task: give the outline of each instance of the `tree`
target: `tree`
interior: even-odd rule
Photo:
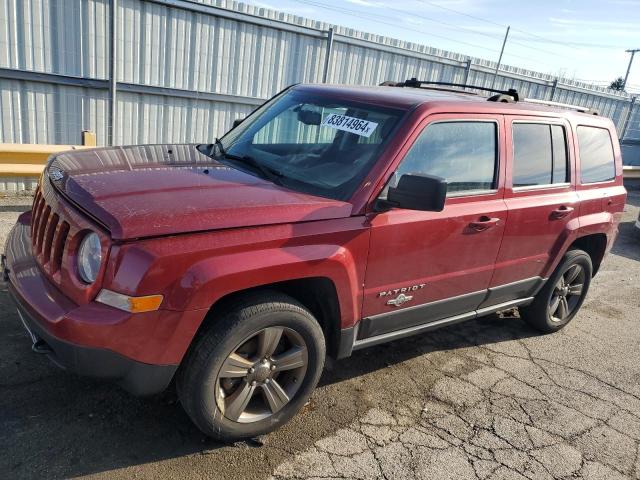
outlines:
[[[612,81],[609,87],[610,89],[618,91],[624,91],[624,79],[623,77],[619,77]]]

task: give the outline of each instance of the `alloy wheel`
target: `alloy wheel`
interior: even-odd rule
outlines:
[[[284,408],[294,396],[300,387],[305,376],[308,363],[308,353],[306,344],[300,334],[290,328],[274,326],[262,329],[245,340],[232,351],[225,360],[216,378],[216,402],[223,415],[230,420],[241,423],[249,423],[263,420],[275,414]]]
[[[553,322],[563,322],[574,312],[579,303],[582,296],[586,274],[584,269],[580,264],[574,263],[567,268],[558,279],[555,285],[550,298],[548,308],[549,316]]]

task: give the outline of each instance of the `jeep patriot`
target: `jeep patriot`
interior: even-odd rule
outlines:
[[[265,434],[291,419],[310,397],[326,362],[348,357],[355,350],[518,306],[522,318],[541,333],[558,331],[574,318],[604,257],[614,242],[625,200],[619,143],[611,120],[592,114],[524,101],[512,90],[490,97],[426,86],[423,82],[409,81],[399,84],[374,87],[295,85],[274,96],[214,143],[197,145],[147,145],[80,150],[52,155],[38,183],[32,210],[21,215],[8,239],[3,260],[4,277],[35,350],[71,372],[114,380],[137,396],[159,393],[174,380],[181,403],[193,422],[207,435],[227,441]]]

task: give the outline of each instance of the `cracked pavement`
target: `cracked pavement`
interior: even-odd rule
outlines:
[[[569,326],[557,334],[540,335],[527,326],[511,311],[357,352],[325,373],[308,406],[284,428],[258,441],[223,445],[204,438],[190,423],[171,392],[149,399],[135,399],[115,386],[68,375],[30,352],[28,341],[18,324],[3,287],[0,293],[0,446],[0,478],[66,477],[117,478],[269,478],[276,480],[305,478],[394,479],[413,478],[436,479],[597,479],[640,478],[640,288],[640,233],[632,227],[640,205],[640,191],[631,192],[617,243],[598,273],[582,310]]]

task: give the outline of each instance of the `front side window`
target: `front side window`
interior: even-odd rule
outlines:
[[[615,179],[615,164],[613,148],[609,131],[601,128],[582,126],[577,127],[578,142],[580,155],[581,179],[581,183],[590,183],[607,181]]]
[[[513,187],[524,187],[544,185],[561,184],[568,182],[568,161],[565,130],[563,126],[537,123],[514,123],[512,127],[513,135]]]
[[[290,90],[261,108],[220,140],[225,153],[215,158],[252,173],[270,172],[269,179],[295,190],[336,199],[346,200],[352,195],[378,158],[384,146],[405,112],[397,110],[306,93],[302,91]]]
[[[448,186],[448,195],[481,193],[495,188],[497,167],[497,126],[496,122],[469,121],[434,122],[424,129],[401,163],[391,183],[392,187],[403,174],[419,173],[438,176],[446,179]]]

